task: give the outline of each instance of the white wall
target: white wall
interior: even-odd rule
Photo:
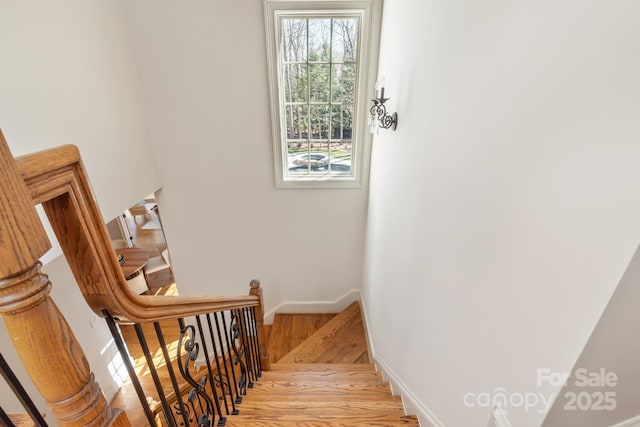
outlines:
[[[160,186],[144,120],[137,79],[116,3],[112,1],[90,2],[79,0],[66,0],[54,3],[41,0],[18,1],[0,1],[0,53],[2,57],[2,71],[0,79],[0,126],[15,156],[64,144],[74,144],[79,147],[104,217],[110,219]]]
[[[638,405],[640,398],[640,370],[638,366],[638,357],[640,353],[640,341],[637,336],[640,325],[640,285],[640,251],[638,249],[572,371],[571,375],[545,419],[544,427],[591,427],[610,426],[631,419],[639,420],[640,409]],[[601,407],[605,409],[591,411],[580,408]],[[585,377],[590,381],[585,386]],[[627,426],[632,427],[630,421]]]
[[[640,143],[640,60],[639,3],[632,0],[609,2],[577,0],[531,2],[386,0],[384,12],[379,73],[386,75],[389,108],[399,112],[398,131],[384,131],[374,140],[364,278],[365,303],[376,354],[404,384],[422,407],[448,426],[487,425],[490,409],[464,407],[464,393],[492,392],[499,386],[509,392],[553,393],[557,388],[536,386],[536,369],[571,370],[640,240]],[[545,414],[510,407],[511,424],[521,427],[539,426]]]
[[[143,117],[137,81],[117,5],[114,1],[89,2],[82,0],[68,0],[53,2],[32,0],[16,2],[0,0],[0,125],[14,156],[69,143],[79,147],[104,217],[110,219],[160,186]],[[83,299],[65,262],[57,253],[47,255],[44,271],[50,274],[53,282],[53,295],[85,350],[89,361],[108,399],[115,391],[106,367],[111,354],[101,352],[110,339],[105,327],[99,321],[93,329],[88,322],[95,320]],[[25,383],[29,383],[17,361],[4,327],[1,327],[0,348]],[[3,408],[13,411],[15,402],[7,403],[11,392],[0,379],[0,394]]]
[[[259,278],[264,285],[267,310],[284,301],[332,300],[360,285],[367,195],[366,189],[275,189],[270,123],[262,1],[218,1],[193,0],[182,2],[143,0],[120,2],[137,64],[150,131],[163,184],[158,200],[179,288],[182,294],[246,294],[251,278]]]

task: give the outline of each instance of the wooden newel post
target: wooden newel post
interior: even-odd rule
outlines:
[[[41,265],[38,260],[50,247],[50,243],[4,138],[0,131],[0,311],[10,337],[25,368],[35,385],[50,407],[60,426],[111,426],[126,427],[130,425],[125,414],[109,407],[98,385],[94,379],[84,354],[72,331],[50,296],[51,284],[47,276],[40,271]]]
[[[260,347],[260,357],[261,369],[264,371],[270,371],[270,361],[268,351],[268,347],[266,344],[266,337],[264,327],[264,305],[262,288],[261,288],[259,280],[255,279],[250,282],[250,295],[258,296],[259,300],[259,305],[255,308],[256,319],[256,323],[258,334],[258,339]]]

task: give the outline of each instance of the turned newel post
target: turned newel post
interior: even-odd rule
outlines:
[[[50,296],[51,284],[47,276],[40,271],[41,265],[38,260],[50,247],[49,241],[3,136],[0,131],[0,313],[13,344],[25,368],[37,389],[50,407],[60,426],[130,426],[127,418],[121,411],[110,408],[92,374],[83,352],[72,331]]]
[[[261,369],[264,371],[270,371],[270,361],[268,351],[268,347],[266,344],[266,337],[264,327],[264,305],[262,288],[261,288],[259,280],[255,279],[250,282],[250,295],[256,295],[259,299],[259,304],[255,309],[256,323],[258,334],[258,339],[260,347],[260,359]]]

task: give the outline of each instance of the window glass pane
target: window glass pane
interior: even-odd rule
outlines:
[[[352,158],[351,147],[351,142],[340,141],[342,142],[330,142],[331,164],[331,172],[351,172],[351,162]]]
[[[308,19],[309,43],[309,62],[322,61],[328,62],[330,58],[331,28],[331,19],[327,18],[321,19]]]
[[[355,82],[356,75],[355,68],[355,64],[336,64],[331,66],[332,68],[332,102],[345,102],[352,103],[354,102]]]
[[[329,102],[329,94],[330,90],[329,83],[329,79],[330,65],[326,64],[310,64],[309,67],[310,91],[310,102]]]
[[[313,105],[309,107],[310,111],[311,123],[311,139],[320,139],[325,140],[329,138],[329,110],[328,106],[319,106]]]
[[[330,158],[329,157],[329,145],[327,141],[312,141],[310,144],[310,153],[308,157],[308,162],[310,171],[318,173],[325,173],[328,171]]]
[[[346,140],[351,141],[352,139],[353,127],[353,105],[343,106],[342,113],[342,120],[343,132],[342,139],[346,141]]]
[[[287,133],[287,140],[294,139],[308,139],[308,107],[303,105],[287,105],[285,109]]]
[[[309,145],[307,142],[296,141],[288,141],[288,150],[287,154],[288,162],[288,169],[289,173],[301,173],[306,174],[309,170],[308,163],[304,161],[308,155]]]
[[[357,46],[357,26],[358,22],[357,18],[337,18],[333,20],[332,45],[332,62],[351,62],[356,60]]]
[[[306,19],[294,18],[282,18],[282,51],[283,61],[288,62],[298,62],[307,60],[307,24]]]
[[[303,64],[288,64],[283,67],[284,90],[285,102],[307,102],[307,66]]]
[[[352,140],[352,113],[353,109],[352,105],[333,105],[331,111],[331,140]]]

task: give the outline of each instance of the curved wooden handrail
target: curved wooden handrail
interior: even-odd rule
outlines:
[[[128,418],[121,410],[110,407],[94,378],[82,349],[73,332],[50,295],[51,284],[47,276],[40,271],[41,265],[38,259],[50,248],[49,241],[2,133],[0,131],[0,314],[13,345],[33,383],[45,400],[61,427],[131,427]]]
[[[204,313],[260,305],[260,298],[256,295],[230,297],[210,296],[206,297],[160,296],[139,295],[130,291],[111,246],[107,230],[93,193],[77,147],[71,144],[15,158],[17,167],[35,204],[42,204],[85,299],[94,312],[102,317],[104,309],[118,320],[142,323],[189,316]]]

